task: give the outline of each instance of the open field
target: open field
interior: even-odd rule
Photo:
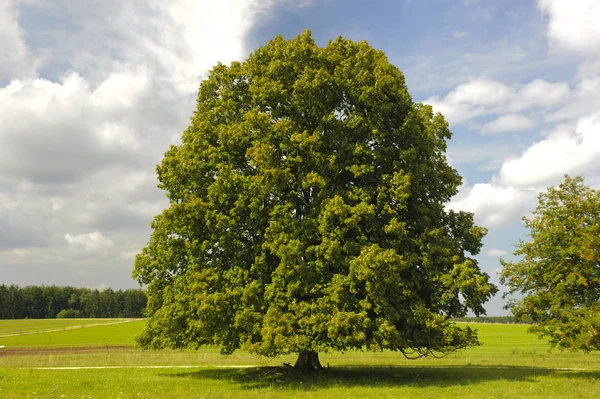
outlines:
[[[0,320],[0,339],[10,336],[32,334],[51,331],[60,331],[64,330],[98,326],[99,325],[110,325],[133,321],[139,321],[139,319],[95,319],[63,319],[13,320]]]
[[[440,359],[421,359],[410,362],[394,352],[370,353],[357,352],[321,354],[321,362],[329,368],[320,373],[295,373],[279,366],[284,362],[294,362],[294,356],[271,359],[256,358],[244,352],[237,352],[230,356],[222,356],[217,349],[207,348],[197,351],[142,351],[134,347],[134,337],[144,325],[141,321],[43,333],[38,326],[35,334],[0,338],[0,374],[0,398],[143,398],[158,397],[181,398],[277,398],[355,398],[419,397],[428,398],[517,398],[521,397],[544,398],[596,398],[600,388],[600,354],[577,354],[556,351],[548,352],[549,345],[526,333],[527,325],[476,324],[483,345]],[[7,331],[6,321],[0,321],[0,331]],[[34,324],[45,321],[19,321]]]
[[[0,337],[0,345],[4,345],[9,348],[22,347],[39,347],[41,348],[75,346],[96,346],[100,345],[119,346],[133,346],[135,337],[139,333],[143,326],[144,320],[113,319],[112,322],[97,323],[90,323],[79,326],[72,324],[61,329],[57,329],[53,326],[49,327],[47,332],[37,330],[36,333],[7,336]]]

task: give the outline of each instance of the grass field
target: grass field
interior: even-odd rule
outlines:
[[[18,335],[31,334],[48,331],[57,331],[78,328],[83,328],[93,326],[120,323],[130,321],[135,319],[42,319],[38,320],[0,320],[0,339],[12,335]]]
[[[33,333],[25,333],[21,335],[17,335],[0,337],[0,345],[4,345],[9,348],[22,347],[41,347],[45,348],[52,347],[95,346],[101,345],[118,346],[133,346],[135,337],[141,331],[144,321],[142,320],[112,320],[112,322],[96,323],[87,323],[80,326],[73,324],[57,329],[52,326],[48,328],[49,332],[45,332],[38,330]]]
[[[476,324],[483,345],[439,359],[406,360],[395,352],[371,353],[357,352],[321,354],[321,362],[329,367],[321,373],[297,373],[278,366],[295,360],[293,356],[274,359],[257,358],[244,352],[222,357],[216,348],[207,348],[197,351],[142,351],[134,347],[134,337],[142,329],[143,321],[128,321],[123,323],[103,325],[97,320],[64,321],[59,327],[50,320],[0,321],[0,358],[0,398],[266,398],[398,398],[407,397],[430,398],[596,398],[600,389],[600,355],[549,351],[549,345],[526,333],[527,327],[522,325]],[[21,335],[7,337],[17,324]],[[103,320],[109,324],[122,320]]]

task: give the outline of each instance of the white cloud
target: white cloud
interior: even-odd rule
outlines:
[[[449,209],[471,212],[475,214],[476,222],[481,225],[488,228],[505,226],[513,222],[516,217],[530,211],[529,207],[533,204],[536,196],[536,192],[510,187],[502,186],[495,183],[479,183],[462,191],[448,205]]]
[[[462,189],[449,205],[450,209],[469,211],[475,213],[476,221],[486,227],[498,227],[508,225],[530,212],[535,205],[537,193],[545,190],[547,186],[558,183],[565,174],[580,174],[594,178],[600,170],[600,112],[593,115],[581,118],[575,124],[564,124],[559,126],[546,137],[528,147],[520,156],[505,160],[502,164],[499,175],[493,177],[489,183],[479,183]]]
[[[90,102],[92,106],[107,113],[111,113],[118,109],[124,108],[129,110],[142,97],[148,94],[146,91],[150,77],[148,70],[144,67],[136,67],[118,66],[91,94]],[[76,86],[73,90],[77,90]]]
[[[5,281],[21,284],[67,284],[91,286],[102,280],[113,286],[131,286],[131,259],[149,238],[151,219],[169,204],[163,193],[156,187],[155,166],[171,143],[177,142],[193,111],[200,79],[218,62],[227,63],[247,57],[246,37],[259,18],[269,17],[268,11],[282,2],[251,0],[197,1],[187,0],[134,2],[109,0],[101,3],[95,1],[41,0],[12,2],[0,0],[0,180],[0,273]],[[25,32],[18,26],[19,12],[38,17],[40,26]],[[286,7],[307,7],[313,0],[298,2],[282,0]],[[52,25],[51,29],[44,26],[45,21]]]
[[[519,111],[537,107],[544,108],[550,108],[565,102],[568,98],[570,93],[570,89],[567,83],[562,82],[556,83],[551,83],[541,79],[536,79],[515,91],[509,105],[509,111]]]
[[[491,134],[515,131],[528,130],[535,126],[535,124],[531,119],[519,114],[514,114],[510,113],[501,116],[495,120],[485,125],[481,129],[482,133],[487,134]]]
[[[449,205],[450,209],[474,212],[477,222],[487,227],[500,227],[516,221],[517,217],[525,215],[533,209],[537,194],[550,185],[558,183],[564,174],[581,175],[595,177],[600,170],[600,113],[581,118],[574,124],[562,124],[546,137],[528,147],[520,156],[505,160],[502,164],[499,175],[493,177],[489,183],[479,183],[462,189]]]
[[[570,91],[567,83],[552,83],[539,79],[533,81],[527,84],[511,86],[498,81],[481,77],[471,79],[467,82],[457,86],[444,97],[434,96],[423,101],[434,106],[434,111],[442,113],[450,123],[457,124],[481,116],[520,112],[540,108],[551,109],[560,105],[568,99]],[[522,124],[516,124],[518,128]],[[504,122],[504,127],[508,126]]]
[[[510,98],[512,91],[508,86],[500,82],[484,78],[479,78],[460,85],[446,96],[446,101],[450,103],[458,103],[482,105],[495,105],[506,101]]]
[[[6,172],[34,182],[72,181],[93,170],[104,167],[109,162],[129,162],[124,155],[139,147],[140,125],[136,116],[145,97],[149,95],[145,70],[141,68],[134,71],[112,72],[97,89],[93,90],[85,79],[75,72],[69,72],[58,82],[52,82],[45,79],[15,80],[0,90],[0,166]]]
[[[38,50],[46,56],[48,62],[64,62],[94,84],[104,80],[106,71],[112,70],[115,62],[124,64],[143,65],[156,72],[156,78],[168,83],[182,95],[194,94],[197,90],[201,79],[218,61],[226,64],[246,57],[245,38],[260,16],[266,15],[276,2],[256,0],[174,0],[170,1],[150,0],[141,2],[131,1],[106,1],[101,3],[91,0],[68,1],[39,0],[37,7],[48,13],[69,16],[71,20],[76,21],[75,32],[68,29],[55,31],[46,41],[52,41],[54,48]],[[300,8],[310,4],[304,1],[294,5]]]
[[[577,78],[577,84],[566,102],[557,110],[546,115],[546,122],[561,122],[567,120],[572,120],[595,113],[600,109],[600,60],[584,62],[579,68],[579,72]]]
[[[525,187],[535,185],[546,184],[561,178],[565,174],[579,174],[585,171],[589,173],[600,167],[598,160],[600,156],[600,113],[580,119],[577,123],[575,129],[571,130],[563,126],[547,137],[529,147],[520,157],[508,160],[503,164],[500,173],[500,179],[505,184]]]
[[[496,249],[491,249],[486,252],[486,255],[493,257],[498,257],[506,255],[508,253],[506,250]]]
[[[170,54],[165,59],[164,46],[153,47],[157,43],[149,45],[151,51],[155,52],[155,57],[160,60],[166,70],[172,70],[174,79],[183,91],[194,92],[198,89],[199,76],[214,65],[216,61],[227,63],[237,59],[244,58],[244,39],[254,22],[254,15],[264,10],[260,5],[260,1],[237,0],[223,1],[211,1],[184,0],[168,4],[164,10],[178,23],[168,26],[169,30],[163,33]],[[165,4],[160,0],[158,4]]]
[[[538,7],[545,13],[549,15],[548,32],[548,36],[554,44],[562,48],[590,55],[597,56],[600,51],[600,3],[596,0],[575,0],[571,1],[559,0],[538,0]]]
[[[105,236],[99,231],[95,231],[90,233],[84,234],[75,235],[75,236],[68,234],[64,235],[65,240],[67,241],[69,245],[75,248],[82,249],[87,252],[105,252],[109,249],[114,247],[114,242],[109,238]]]
[[[19,25],[18,21],[19,17],[19,11],[14,2],[10,0],[0,0],[0,79],[20,77],[30,77],[35,75],[35,68],[37,63],[32,57],[24,39],[24,32]]]

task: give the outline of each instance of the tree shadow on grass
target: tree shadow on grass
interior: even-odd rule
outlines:
[[[406,366],[340,366],[333,368],[327,368],[318,372],[302,372],[282,367],[262,367],[242,369],[210,369],[172,374],[162,374],[171,377],[197,379],[210,379],[224,381],[239,385],[244,389],[254,389],[271,387],[310,390],[315,390],[332,387],[342,388],[359,387],[377,387],[381,388],[402,386],[421,387],[433,386],[439,387],[463,386],[492,381],[534,381],[537,377],[562,375],[566,378],[600,379],[600,371],[561,370],[546,368],[499,366],[487,366],[483,367],[473,366],[416,367]]]

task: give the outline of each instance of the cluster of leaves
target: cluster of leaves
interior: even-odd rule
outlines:
[[[557,187],[551,187],[539,196],[539,203],[531,218],[523,218],[529,231],[530,241],[517,243],[515,254],[522,259],[517,262],[503,261],[502,282],[509,287],[509,294],[517,293],[523,296],[519,299],[513,299],[509,305],[516,316],[523,319],[530,318],[535,324],[530,331],[550,340],[554,346],[576,350],[600,350],[600,192],[586,187],[581,177],[572,178],[566,175],[565,181]]]
[[[244,62],[216,66],[200,87],[196,110],[180,146],[172,146],[157,169],[160,185],[170,200],[170,207],[153,219],[151,240],[135,260],[134,278],[148,287],[150,318],[138,342],[145,348],[220,346],[225,354],[241,348],[266,356],[293,353],[351,349],[398,350],[408,356],[444,353],[478,343],[474,330],[453,324],[451,317],[485,313],[482,304],[496,291],[470,254],[478,254],[486,230],[473,224],[473,214],[445,210],[445,205],[456,192],[462,177],[446,162],[445,149],[451,133],[442,115],[434,115],[430,106],[413,102],[405,86],[403,74],[381,53],[364,42],[357,43],[341,38],[320,49],[307,31],[290,41],[278,37],[256,51]]]
[[[62,317],[102,318],[107,317],[143,317],[147,300],[144,291],[138,289],[116,290],[108,289],[101,291],[96,289],[52,286],[31,286],[21,287],[14,285],[0,285],[0,319],[18,319],[31,318],[36,319]]]

